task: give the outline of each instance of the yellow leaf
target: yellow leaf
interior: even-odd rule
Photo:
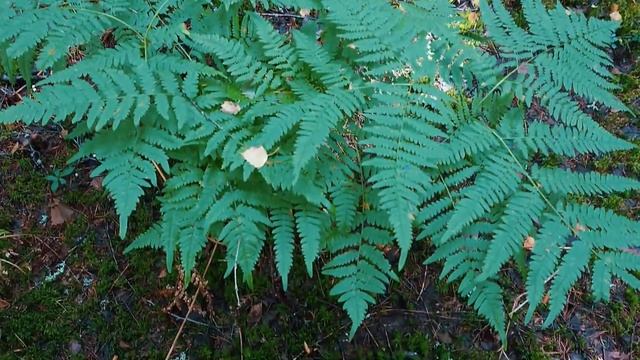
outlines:
[[[258,147],[251,147],[246,150],[241,154],[244,159],[250,164],[256,168],[260,168],[264,166],[268,159],[268,155],[266,151],[262,145]]]
[[[223,112],[229,114],[234,115],[241,111],[241,107],[237,103],[230,101],[224,101],[219,109]]]

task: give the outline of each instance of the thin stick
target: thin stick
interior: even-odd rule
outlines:
[[[159,166],[155,161],[152,161],[153,165],[156,169],[163,181],[164,182],[166,183],[167,179],[162,170]]]
[[[240,349],[240,359],[243,360],[244,360],[243,353],[243,338],[242,331],[240,326],[238,326],[239,339]]]
[[[235,256],[233,273],[234,271],[234,288],[237,301],[237,307],[240,308],[241,304],[239,294],[239,290],[237,278],[237,269],[238,265],[237,262],[239,254],[240,242],[239,240],[238,243]]]
[[[169,350],[164,360],[169,360],[174,350],[178,340],[183,330],[191,312],[194,306],[198,295],[199,295],[200,287],[198,287],[193,297],[188,309],[187,313],[184,318],[181,324]],[[218,246],[218,242],[214,242],[214,247],[210,255],[204,271],[202,276],[205,277],[208,271],[213,258],[216,252]]]
[[[289,17],[293,18],[304,19],[304,17],[300,15],[293,14],[279,13],[270,13],[264,12],[266,13],[260,13],[260,15],[270,17]]]
[[[15,268],[21,272],[22,274],[26,275],[26,273],[21,267],[14,263],[10,261],[0,258],[0,262],[3,262]]]

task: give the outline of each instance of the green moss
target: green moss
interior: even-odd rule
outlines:
[[[0,208],[0,230],[7,230],[11,228],[12,222],[12,214],[6,209],[4,209]]]
[[[108,198],[105,192],[92,190],[81,190],[76,189],[72,190],[65,190],[62,194],[62,202],[68,204],[73,204],[79,207],[90,207],[98,205],[107,203]]]
[[[48,183],[42,174],[32,165],[31,160],[25,158],[21,158],[13,161],[14,167],[9,164],[10,159],[4,160],[0,165],[0,169],[6,169],[15,175],[8,183],[5,189],[10,205],[14,207],[22,206],[25,204],[33,204],[40,205],[44,203],[45,195],[47,192]]]
[[[3,330],[0,341],[0,353],[13,353],[21,358],[57,358],[61,355],[67,353],[67,345],[74,336],[78,336],[77,322],[79,318],[78,306],[65,303],[64,290],[56,288],[52,285],[46,285],[28,292],[15,301],[15,306],[0,312],[0,322]]]

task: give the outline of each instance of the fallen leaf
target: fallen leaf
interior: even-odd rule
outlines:
[[[618,11],[614,11],[609,14],[612,21],[622,21],[622,17],[620,13]]]
[[[252,306],[249,313],[248,318],[250,324],[254,324],[258,323],[262,316],[263,311],[263,307],[261,302]]]
[[[0,310],[3,310],[9,308],[10,304],[9,302],[5,300],[0,298]]]
[[[122,349],[131,349],[131,345],[126,342],[122,340],[120,340],[119,343],[119,347]]]
[[[230,101],[224,101],[220,107],[221,111],[228,114],[235,115],[241,111],[241,109],[240,105],[234,102]]]
[[[522,74],[527,74],[528,72],[528,64],[525,62],[524,62],[520,64],[517,69],[517,73]]]
[[[545,294],[542,300],[542,304],[545,305],[549,303],[550,298],[548,294]]]
[[[90,181],[90,186],[97,190],[102,190],[102,184],[104,177],[100,176],[101,177],[97,177],[93,178],[91,182]]]
[[[246,150],[241,154],[244,159],[250,164],[256,168],[260,168],[264,166],[268,159],[268,155],[266,151],[262,145],[258,147],[251,147]]]
[[[305,353],[308,355],[310,355],[312,353],[312,349],[310,348],[306,342],[305,340],[303,343]]]
[[[60,203],[59,199],[54,199],[50,207],[50,211],[51,225],[54,226],[61,225],[70,220],[74,215],[74,211],[70,208],[64,204]]]
[[[308,17],[311,13],[311,10],[309,9],[301,8],[299,11],[300,16],[304,17]]]
[[[189,28],[187,24],[186,23],[182,23],[181,26],[181,32],[186,35],[189,36],[190,34]]]
[[[523,248],[528,251],[532,251],[535,245],[535,240],[533,237],[529,236],[527,236],[523,244]]]
[[[454,341],[453,340],[451,336],[448,332],[444,331],[445,332],[438,332],[436,335],[437,339],[441,342],[445,344],[450,344]]]
[[[573,229],[576,234],[580,232],[586,231],[588,229],[585,226],[577,222]]]
[[[20,148],[20,144],[17,142],[16,142],[10,151],[11,156],[12,155],[16,153],[19,149]]]
[[[477,12],[470,12],[467,17],[468,21],[472,24],[476,24],[478,22],[479,18],[479,16]]]
[[[607,360],[631,360],[631,355],[629,354],[616,351],[612,351],[610,352],[606,352],[605,355],[604,359]]]

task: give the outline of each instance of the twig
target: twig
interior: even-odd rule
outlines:
[[[293,18],[304,19],[304,17],[300,15],[292,14],[270,13],[264,12],[266,13],[261,13],[259,14],[263,16],[274,17],[289,17]]]
[[[239,339],[240,349],[240,359],[243,360],[244,360],[243,353],[243,338],[242,331],[240,326],[238,326]]]
[[[164,182],[166,183],[167,179],[162,170],[155,161],[152,161],[153,165],[156,169],[163,181]]]
[[[379,344],[378,343],[375,338],[366,324],[364,325],[365,329],[371,338],[374,343],[376,347],[376,348],[380,348]]]
[[[209,328],[211,325],[206,323],[195,320],[187,317],[183,317],[173,313],[169,313],[170,316],[176,319],[181,321],[185,321],[198,325]]]
[[[235,256],[233,273],[234,271],[234,288],[237,301],[237,307],[240,308],[241,304],[239,294],[239,290],[237,278],[237,272],[238,262],[237,264],[239,254],[240,242],[239,240],[238,243]]]
[[[27,275],[27,273],[21,268],[16,264],[10,261],[0,258],[0,262],[4,262],[20,271],[22,274]]]
[[[193,309],[196,300],[200,290],[198,286],[190,304],[186,315],[181,324],[169,350],[164,360],[169,360],[174,350],[178,340],[183,330],[189,316]],[[218,243],[216,242],[207,262],[205,269],[203,273],[203,277],[205,277],[209,269],[211,263],[218,247]]]

